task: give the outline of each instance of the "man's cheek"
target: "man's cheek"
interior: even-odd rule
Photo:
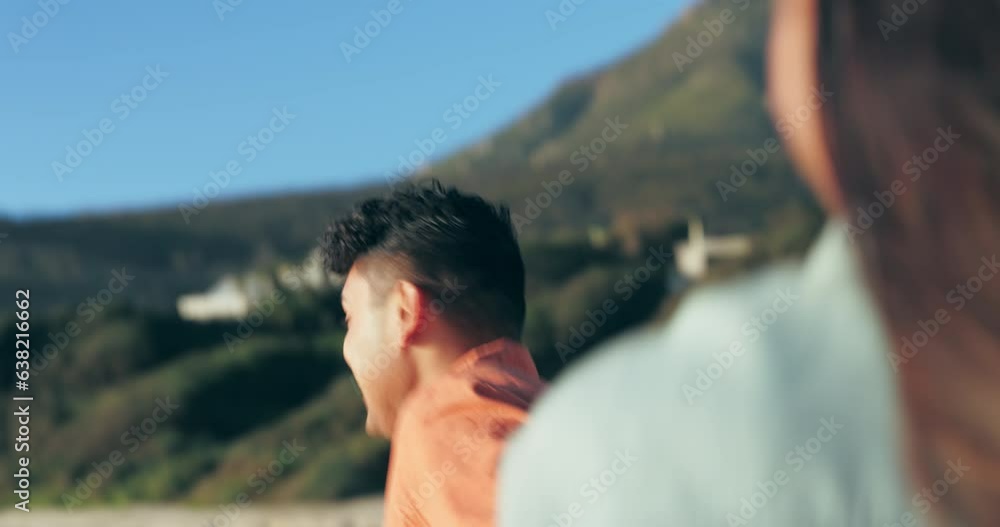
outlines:
[[[356,369],[353,362],[351,358],[348,354],[344,354],[344,360],[348,368],[352,373],[356,372]]]
[[[345,336],[343,347],[343,357],[349,368],[353,371],[357,364],[357,358],[356,353],[357,345],[355,335],[349,330]]]
[[[346,340],[345,341],[342,354],[343,359],[349,368],[353,370],[352,359],[352,355],[350,352],[350,348]]]

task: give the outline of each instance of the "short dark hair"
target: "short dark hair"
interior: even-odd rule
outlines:
[[[438,314],[467,334],[490,338],[506,337],[520,339],[525,317],[524,266],[508,208],[443,185],[437,179],[424,183],[408,183],[384,197],[369,199],[356,205],[353,211],[329,226],[323,240],[324,263],[328,271],[344,275],[360,259],[387,264],[395,276],[412,282],[436,299],[453,298]],[[445,295],[447,288],[456,288],[457,294]]]

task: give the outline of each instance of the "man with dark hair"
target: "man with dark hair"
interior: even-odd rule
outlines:
[[[385,526],[494,525],[495,471],[506,437],[525,420],[527,408],[543,387],[529,353],[519,342],[525,316],[524,266],[507,209],[434,182],[407,186],[383,198],[367,200],[329,227],[323,242],[327,269],[346,276],[341,298],[348,328],[343,347],[345,359],[358,382],[368,411],[367,432],[392,439],[385,505]]]

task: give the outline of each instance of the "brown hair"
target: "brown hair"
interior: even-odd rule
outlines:
[[[894,341],[894,353],[889,358],[898,376],[907,419],[907,446],[916,490],[930,487],[958,460],[970,468],[934,505],[934,515],[948,524],[1000,526],[1000,274],[994,269],[1000,242],[1000,121],[998,114],[1000,95],[1000,3],[994,0],[819,0],[819,81],[838,95],[824,107],[827,139],[851,226],[849,235],[860,249],[868,278]]]

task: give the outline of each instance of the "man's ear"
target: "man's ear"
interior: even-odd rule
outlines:
[[[427,322],[426,317],[426,295],[423,290],[411,282],[404,280],[397,280],[395,287],[395,293],[398,299],[395,313],[400,329],[401,346],[404,350],[416,340],[420,339],[420,334],[424,331]]]

